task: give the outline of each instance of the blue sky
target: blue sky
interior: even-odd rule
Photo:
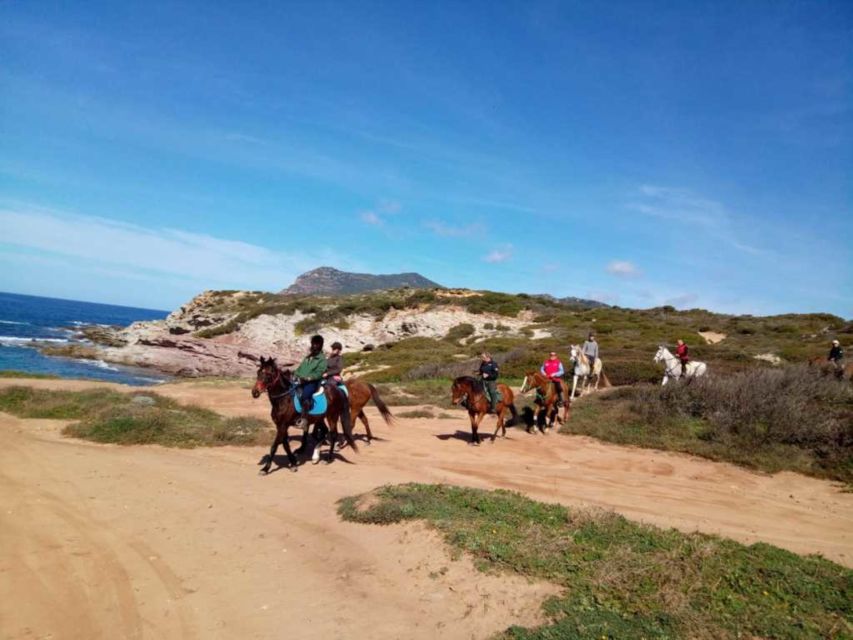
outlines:
[[[30,1],[0,5],[0,290],[170,309],[205,288],[281,289],[302,271],[321,265],[378,273],[416,271],[445,285],[592,297],[632,308],[668,304],[738,313],[827,311],[853,318],[853,5],[849,2],[411,2],[70,3]]]

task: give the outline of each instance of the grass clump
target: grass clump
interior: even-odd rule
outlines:
[[[254,445],[268,442],[270,427],[267,422],[251,417],[227,418],[201,407],[180,404],[170,399],[151,393],[127,394],[105,389],[95,389],[77,392],[32,389],[28,387],[11,387],[0,391],[0,410],[20,417],[73,420],[62,432],[67,435],[105,443],[132,444],[157,444],[174,447],[218,446],[230,444],[239,445]]]
[[[744,545],[710,535],[681,533],[633,523],[614,513],[576,510],[537,502],[508,491],[486,491],[438,485],[409,484],[382,488],[363,496],[342,499],[338,511],[344,519],[363,523],[384,524],[421,518],[440,531],[451,548],[470,554],[482,571],[505,571],[553,582],[566,587],[563,594],[544,603],[551,622],[533,630],[513,626],[502,635],[506,638],[694,638],[721,639],[753,637],[788,639],[850,637],[853,594],[853,572],[817,556],[802,557],[766,544]]]
[[[687,452],[718,460],[723,460],[770,472],[789,470],[853,484],[853,385],[825,377],[805,366],[790,366],[777,369],[754,369],[724,376],[709,376],[692,382],[664,387],[645,385],[618,389],[604,395],[591,397],[576,406],[571,420],[564,429],[568,432],[589,435],[613,442]]]
[[[42,373],[30,372],[15,370],[0,370],[0,378],[5,378],[7,379],[12,378],[49,379],[57,379],[60,377],[55,375]]]

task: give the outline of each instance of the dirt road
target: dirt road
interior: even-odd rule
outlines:
[[[611,508],[631,518],[661,525],[721,534],[746,542],[762,540],[802,553],[817,552],[848,566],[853,565],[853,497],[829,483],[787,473],[771,477],[687,456],[606,445],[587,438],[529,435],[512,431],[509,439],[471,449],[461,438],[465,419],[404,420],[388,428],[370,411],[374,434],[384,439],[358,453],[343,449],[346,461],[256,476],[262,448],[174,449],[98,445],[61,437],[61,421],[22,420],[0,413],[0,638],[280,638],[436,638],[481,638],[515,623],[535,624],[542,598],[553,590],[552,586],[478,574],[467,561],[452,561],[434,534],[418,525],[375,527],[340,522],[335,512],[336,499],[388,483],[415,481],[515,489],[538,499]],[[159,387],[158,392],[229,414],[267,415],[267,399],[252,401],[246,387],[186,383]],[[26,383],[44,387],[85,388],[93,383],[40,380]],[[0,386],[22,383],[3,379]]]

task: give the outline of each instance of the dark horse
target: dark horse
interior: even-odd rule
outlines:
[[[480,423],[489,410],[489,403],[482,382],[472,376],[461,376],[454,380],[451,390],[453,404],[465,406],[468,412],[472,431],[472,444],[479,445],[481,441],[478,432]],[[502,430],[502,437],[506,437],[506,426],[512,426],[516,422],[518,414],[513,402],[514,398],[512,390],[506,385],[498,382],[497,386],[502,396],[502,400],[496,405],[497,421],[496,428],[492,438],[493,443],[499,430]],[[508,409],[512,417],[507,423],[504,418]]]
[[[279,445],[283,443],[291,470],[296,472],[298,459],[291,450],[287,434],[288,428],[294,425],[299,415],[294,407],[293,396],[297,388],[293,381],[291,371],[279,369],[274,358],[265,359],[261,356],[256,382],[252,389],[252,398],[258,398],[263,392],[267,392],[271,405],[271,416],[277,430],[276,437],[271,447],[268,458],[261,470],[262,475],[268,473]],[[327,400],[328,408],[324,414],[308,416],[309,424],[321,423],[327,418],[331,435],[331,448],[328,454],[327,462],[331,463],[334,458],[334,447],[337,441],[337,421],[341,420],[346,441],[357,452],[357,446],[353,438],[349,402],[344,392],[332,387],[326,387],[324,391]],[[303,444],[299,450],[305,447],[306,438],[303,436]]]

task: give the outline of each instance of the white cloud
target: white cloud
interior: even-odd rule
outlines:
[[[484,225],[477,223],[461,226],[452,225],[438,220],[425,221],[424,226],[435,234],[442,237],[470,237],[480,235],[486,232]]]
[[[253,244],[167,228],[148,228],[104,218],[72,214],[28,206],[0,207],[0,226],[3,230],[2,243],[64,257],[94,268],[104,268],[128,278],[166,278],[169,282],[182,281],[195,288],[254,288],[279,289],[300,273],[319,264],[341,263],[341,256],[334,257],[326,250],[312,254],[302,251],[292,255],[275,251]]]
[[[494,249],[482,258],[486,263],[502,263],[508,261],[512,256],[513,250],[512,245],[504,245],[503,247]]]
[[[360,214],[360,219],[367,224],[377,226],[383,223],[382,219],[373,211],[365,211]]]
[[[632,262],[615,260],[609,263],[606,268],[606,271],[612,275],[628,278],[635,277],[640,275],[640,270]]]

